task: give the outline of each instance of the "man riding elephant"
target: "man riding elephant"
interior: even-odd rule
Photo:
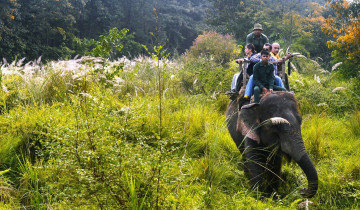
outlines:
[[[262,33],[263,29],[262,30],[262,25],[258,23],[257,22],[254,26],[253,30],[254,31],[247,35],[246,40],[246,44],[250,44],[249,43],[253,44],[255,48],[255,52],[258,53],[262,50],[265,43],[269,43],[269,41],[268,37],[264,34]]]
[[[282,87],[275,85],[274,84],[275,79],[274,72],[274,65],[273,65],[268,62],[270,57],[270,53],[267,51],[263,50],[262,52],[261,50],[261,60],[259,63],[255,64],[253,72],[253,77],[255,86],[254,87],[254,101],[255,103],[259,103],[260,99],[260,93],[266,94],[268,92],[272,92],[273,90],[278,91],[286,91],[286,89]]]

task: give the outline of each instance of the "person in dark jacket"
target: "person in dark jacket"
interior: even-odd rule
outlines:
[[[270,53],[267,51],[263,50],[262,52],[261,50],[261,61],[258,63],[254,65],[253,73],[254,85],[255,83],[254,90],[254,102],[259,104],[260,100],[260,93],[266,94],[268,92],[273,92],[273,90],[278,91],[286,91],[286,89],[278,86],[274,85],[275,76],[274,75],[274,66],[270,63],[268,62],[270,58]]]
[[[269,41],[268,37],[264,34],[263,35],[262,30],[263,32],[262,25],[258,23],[254,25],[253,32],[247,35],[246,40],[246,44],[250,44],[249,43],[253,44],[255,48],[255,52],[258,53],[262,50],[265,43],[269,43]]]
[[[277,71],[277,66],[276,64],[277,60],[275,57],[271,56],[270,57],[268,61],[269,62],[273,63],[274,67],[275,83],[275,85],[285,88],[285,87],[280,77],[276,75]],[[253,92],[254,84],[253,76],[250,76],[245,91],[244,98],[249,100]],[[261,61],[261,53],[258,53],[250,58],[249,60],[252,62],[257,63]],[[266,43],[263,48],[263,50],[270,52],[271,52],[271,44],[267,43]]]

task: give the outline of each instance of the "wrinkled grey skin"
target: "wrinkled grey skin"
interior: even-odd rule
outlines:
[[[283,155],[290,157],[300,166],[306,175],[308,180],[308,189],[301,190],[301,194],[305,197],[310,198],[316,194],[318,186],[318,179],[317,172],[305,149],[301,134],[301,124],[302,118],[298,111],[295,97],[291,93],[285,92],[277,92],[263,96],[259,104],[245,105],[249,103],[243,100],[241,96],[236,100],[230,102],[227,112],[227,124],[230,134],[243,156],[244,170],[253,188],[257,188],[262,192],[269,195],[272,192],[276,191],[279,185],[281,164]],[[277,124],[268,123],[260,127],[253,132],[249,132],[258,125],[266,120],[275,117],[280,117],[286,119],[291,125],[285,123]],[[239,103],[242,108],[239,112]]]

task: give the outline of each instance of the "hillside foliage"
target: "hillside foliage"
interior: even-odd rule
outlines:
[[[205,11],[209,4],[206,0],[172,0],[168,1],[142,0],[5,0],[0,2],[0,55],[10,61],[24,57],[29,61],[42,56],[44,60],[61,59],[66,59],[85,54],[81,42],[92,39],[96,39],[105,34],[111,29],[116,28],[121,29],[125,28],[129,29],[129,40],[153,48],[155,40],[151,34],[155,32],[155,28],[159,28],[159,36],[162,43],[173,53],[182,53],[191,46],[192,42],[205,25],[204,21]],[[146,54],[145,49],[128,45],[118,56],[136,57],[140,54]],[[159,18],[157,23],[153,8],[156,8]]]

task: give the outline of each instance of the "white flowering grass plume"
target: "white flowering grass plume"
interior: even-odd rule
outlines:
[[[145,94],[145,92],[155,91],[153,87],[156,82],[155,66],[152,58],[146,57],[140,57],[130,60],[124,57],[114,61],[109,61],[103,58],[84,56],[84,57],[67,60],[52,61],[45,64],[41,64],[41,56],[39,59],[23,64],[25,57],[17,62],[8,63],[7,60],[0,68],[1,76],[3,81],[5,81],[11,77],[19,77],[21,81],[21,85],[11,85],[17,87],[19,94],[28,99],[40,102],[50,102],[53,100],[63,100],[64,94],[85,92],[79,90],[86,88],[93,83],[102,81],[112,87],[115,92],[132,90],[136,95],[139,91]],[[165,59],[166,67],[165,73],[169,74],[168,78],[173,80],[177,71],[181,67],[173,61]],[[9,89],[9,82],[3,82],[2,89],[8,91]],[[107,75],[112,75],[111,79]]]

